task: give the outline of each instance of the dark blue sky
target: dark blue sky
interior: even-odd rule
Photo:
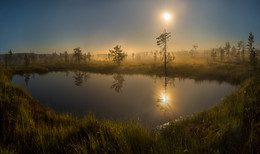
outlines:
[[[164,28],[172,32],[172,37],[169,43],[170,50],[183,50],[190,49],[194,43],[199,44],[199,49],[208,49],[223,46],[226,41],[230,41],[232,45],[241,40],[247,41],[248,33],[252,31],[255,36],[255,47],[260,47],[260,0],[164,0],[81,0],[17,0],[0,1],[0,53],[5,53],[11,49],[15,52],[51,52],[55,51],[60,52],[67,50],[71,52],[74,47],[81,47],[84,51],[99,52],[105,52],[119,44],[127,51],[131,52],[144,51],[149,51],[158,49],[155,38],[160,35]],[[162,20],[161,16],[164,11],[172,12],[173,20],[167,24]]]

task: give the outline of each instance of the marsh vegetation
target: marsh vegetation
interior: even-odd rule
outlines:
[[[51,152],[72,153],[101,153],[105,152],[122,153],[155,153],[210,152],[237,152],[254,153],[259,151],[258,147],[259,129],[259,86],[259,75],[249,78],[241,83],[240,88],[226,97],[221,104],[209,110],[204,111],[168,124],[157,131],[151,131],[137,123],[125,122],[111,122],[107,120],[97,120],[93,115],[89,115],[81,120],[70,115],[65,115],[57,114],[50,109],[43,108],[39,103],[32,98],[30,94],[23,89],[9,83],[10,74],[11,75],[9,71],[1,71],[1,114],[0,118],[1,124],[1,153],[10,152],[19,153],[23,152],[30,153],[47,153]]]
[[[150,129],[135,121],[114,121],[97,117],[91,114],[79,118],[70,114],[58,114],[51,109],[44,107],[23,88],[9,82],[14,75],[23,75],[25,84],[30,86],[30,75],[34,73],[41,74],[46,74],[50,72],[73,72],[74,85],[81,87],[85,81],[91,80],[92,73],[99,73],[105,75],[113,75],[114,80],[107,88],[114,89],[114,93],[120,93],[125,82],[124,76],[136,74],[155,76],[160,78],[165,76],[165,64],[167,55],[157,51],[153,52],[133,53],[131,57],[122,52],[118,45],[107,54],[99,55],[94,55],[90,53],[82,53],[81,48],[75,48],[73,53],[69,54],[67,50],[59,54],[14,53],[10,50],[7,54],[1,55],[0,88],[0,153],[187,153],[259,153],[260,111],[260,96],[259,65],[257,56],[259,51],[252,46],[254,39],[250,33],[249,37],[248,48],[245,50],[241,42],[231,50],[230,43],[225,43],[225,47],[199,52],[197,46],[193,46],[192,51],[169,53],[169,57],[175,57],[172,62],[167,63],[167,78],[189,78],[198,81],[206,80],[210,81],[225,82],[238,86],[237,90],[228,95],[218,104],[209,109],[159,125],[158,129]],[[115,58],[117,54],[124,57]],[[165,101],[166,97],[160,98]]]

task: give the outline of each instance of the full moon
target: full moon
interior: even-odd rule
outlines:
[[[166,12],[164,13],[163,14],[163,18],[165,21],[169,21],[171,18],[171,17],[170,13]]]

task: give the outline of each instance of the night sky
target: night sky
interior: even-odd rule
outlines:
[[[80,0],[16,0],[0,0],[0,53],[6,53],[11,49],[15,52],[31,52],[40,53],[63,52],[66,50],[70,52],[76,47],[80,47],[87,52],[106,52],[117,44],[122,45],[122,49],[128,52],[133,52],[157,50],[156,41],[156,37],[160,35],[165,28],[173,34],[169,43],[169,50],[177,51],[191,49],[193,44],[198,44],[200,50],[223,46],[226,41],[230,41],[232,45],[237,45],[238,41],[242,40],[246,42],[249,32],[253,32],[255,39],[255,47],[260,48],[260,0],[173,0],[169,1],[163,0]],[[166,11],[170,12],[173,16],[172,22],[166,24],[162,19],[162,13]]]

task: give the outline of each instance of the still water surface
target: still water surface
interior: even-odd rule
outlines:
[[[109,75],[81,72],[77,71],[75,72],[52,72],[44,75],[32,74],[27,74],[22,76],[18,75],[14,75],[12,79],[13,83],[23,86],[30,92],[35,99],[39,100],[42,105],[49,107],[60,113],[69,113],[79,117],[83,117],[89,113],[93,113],[96,117],[119,121],[126,120],[130,120],[139,121],[145,125],[150,126],[155,126],[177,118],[195,113],[211,107],[221,102],[222,99],[229,93],[233,91],[236,87],[227,83],[221,83],[209,81],[196,82],[195,80],[191,79],[171,78],[167,79],[166,95],[164,95],[165,91],[165,79],[160,77],[152,76],[115,74]]]

